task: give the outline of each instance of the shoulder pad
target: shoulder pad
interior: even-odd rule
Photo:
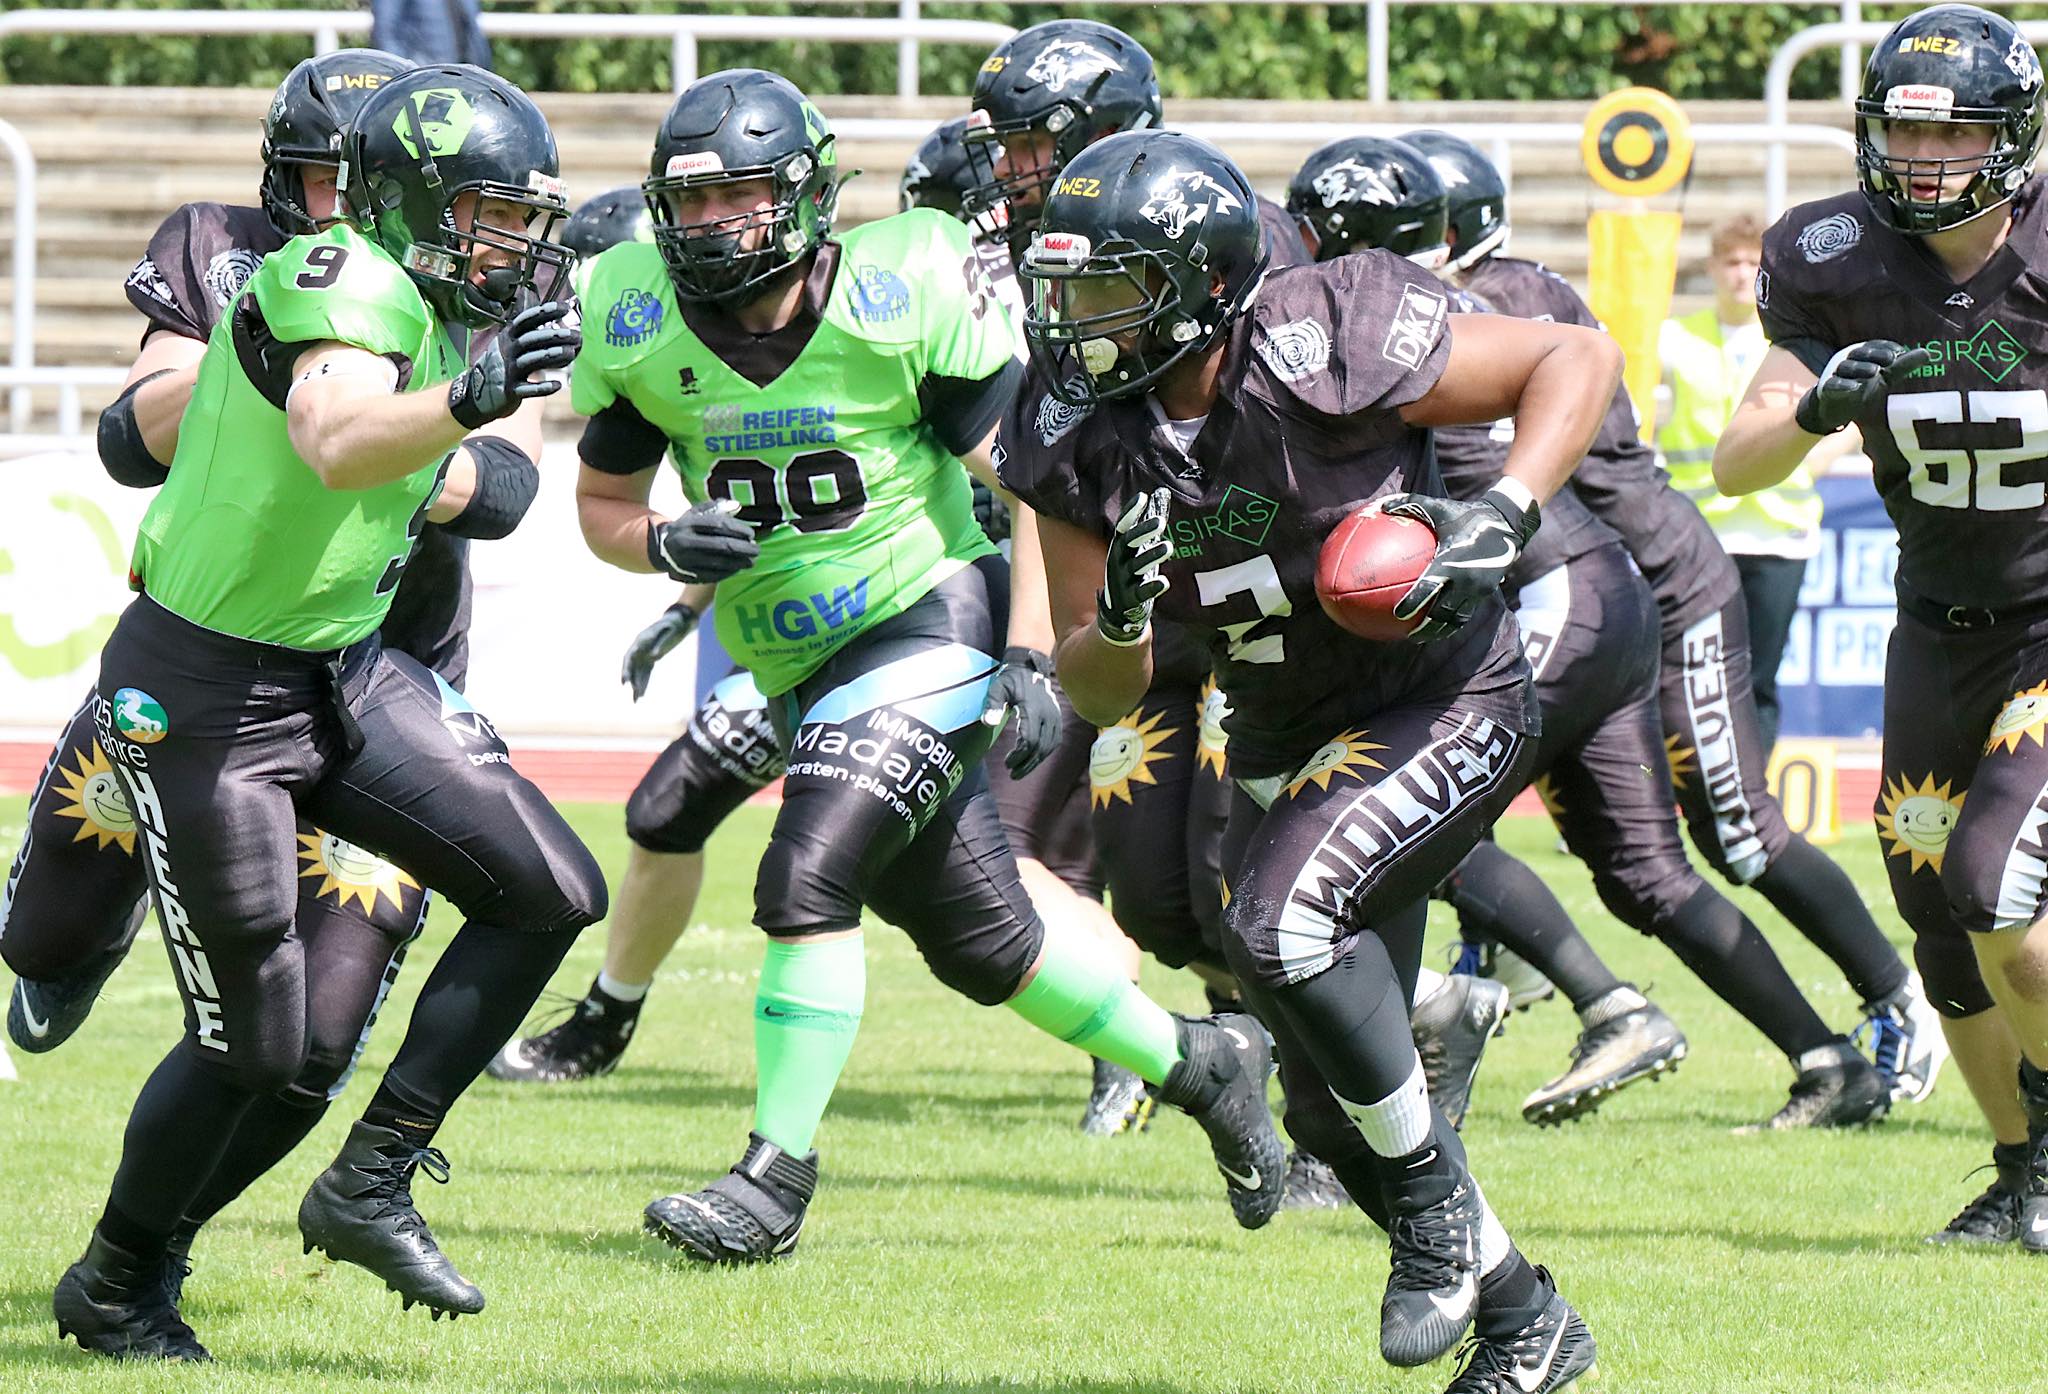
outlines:
[[[1761,263],[1768,280],[1759,280],[1764,299],[1782,293],[1822,299],[1837,298],[1885,277],[1883,259],[1869,242],[1876,230],[1863,195],[1854,192],[1793,207],[1768,229],[1764,235]]]
[[[1434,358],[1453,307],[1451,289],[1426,270],[1393,253],[1376,249],[1272,274],[1253,309],[1249,347],[1264,368],[1271,396],[1291,399],[1327,416],[1346,416],[1370,408],[1393,395],[1406,402],[1418,393],[1399,394],[1398,388]]]
[[[945,213],[931,208],[916,208],[857,227],[839,240],[840,258],[831,296],[871,343],[879,346],[920,341],[933,325],[948,325],[969,312],[974,280],[987,281],[965,224]]]
[[[382,354],[397,353],[415,357],[434,330],[436,321],[412,281],[394,259],[344,223],[319,234],[294,238],[267,257],[248,285],[272,337],[281,344],[334,340]]]

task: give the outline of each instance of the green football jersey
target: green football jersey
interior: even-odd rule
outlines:
[[[1016,329],[995,299],[962,223],[933,210],[915,210],[856,228],[840,239],[839,262],[820,323],[792,365],[761,387],[723,361],[685,325],[658,250],[649,244],[620,243],[591,262],[584,304],[584,341],[572,375],[572,404],[588,416],[623,398],[665,435],[689,498],[734,498],[757,531],[761,552],[756,564],[719,584],[715,613],[719,640],[769,697],[788,691],[851,637],[903,611],[953,572],[994,550],[974,521],[967,473],[923,422],[919,390],[933,377],[980,381],[1004,368],[1017,353]]]
[[[138,584],[160,605],[204,628],[257,641],[314,651],[345,647],[379,628],[439,482],[441,461],[371,490],[330,490],[291,447],[283,403],[293,360],[312,342],[339,340],[399,362],[402,391],[424,390],[449,381],[464,369],[464,357],[396,261],[346,225],[295,239],[268,256],[242,292],[261,311],[261,324],[252,323],[241,301],[223,312],[208,341],[168,479],[144,515],[131,567]]]

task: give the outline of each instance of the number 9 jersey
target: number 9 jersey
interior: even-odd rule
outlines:
[[[1892,387],[1858,419],[1875,484],[1900,535],[1898,578],[1902,592],[1938,608],[1967,607],[2000,612],[2023,602],[2048,600],[2048,307],[2048,245],[2043,236],[2043,185],[2036,180],[2016,194],[2009,238],[1976,276],[1959,286],[1919,244],[1874,218],[1863,195],[1853,193],[1793,208],[1765,236],[1756,299],[1766,336],[1820,374],[1837,351],[1869,339],[1885,339],[1931,350],[1934,362]]]
[[[379,628],[439,485],[439,460],[391,483],[364,490],[330,490],[295,451],[289,439],[285,407],[296,359],[315,342],[336,341],[374,352],[393,364],[395,390],[417,391],[450,381],[465,368],[464,357],[396,261],[346,225],[295,239],[268,256],[209,336],[170,473],[142,520],[131,565],[134,581],[158,604],[206,630],[312,652],[344,648]]]
[[[736,332],[730,318],[694,305],[679,306],[659,251],[652,245],[624,242],[591,263],[583,296],[584,342],[572,374],[572,405],[592,418],[629,408],[664,437],[690,499],[732,498],[755,530],[762,551],[755,565],[720,583],[715,613],[720,641],[771,698],[793,687],[853,636],[903,611],[947,577],[993,550],[974,519],[968,475],[956,458],[980,443],[1001,408],[984,386],[1018,359],[1017,330],[995,295],[962,223],[934,210],[917,209],[854,229],[821,248],[805,284],[806,309],[786,328],[758,338]],[[611,461],[585,453],[588,464],[637,472],[642,460]]]

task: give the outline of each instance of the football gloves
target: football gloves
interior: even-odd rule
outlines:
[[[633,701],[637,702],[644,695],[656,663],[671,652],[695,629],[700,617],[694,608],[679,601],[667,608],[659,618],[636,635],[626,652],[621,671],[621,682],[630,687]]]
[[[1490,595],[1496,594],[1506,574],[1540,524],[1540,508],[1532,501],[1525,506],[1496,486],[1474,503],[1411,493],[1392,495],[1381,503],[1384,513],[1423,520],[1436,534],[1437,546],[1431,561],[1391,613],[1402,622],[1421,615],[1423,620],[1408,636],[1420,643],[1442,639],[1462,628]]]
[[[1115,525],[1105,565],[1105,578],[1097,599],[1097,629],[1106,641],[1120,648],[1140,643],[1148,631],[1152,607],[1170,584],[1158,572],[1172,551],[1165,533],[1170,492],[1163,486],[1133,498]]]
[[[563,379],[545,375],[567,369],[573,363],[581,343],[580,329],[563,322],[572,307],[565,301],[550,301],[530,307],[513,318],[469,370],[451,383],[447,395],[448,409],[457,422],[470,431],[512,414],[529,398],[545,397],[560,390]]]
[[[1013,646],[1005,650],[1002,662],[992,678],[981,719],[987,725],[999,728],[1012,712],[1017,718],[1016,741],[1005,762],[1012,778],[1023,778],[1057,748],[1064,719],[1053,680],[1053,666],[1049,655],[1029,648]]]
[[[1891,340],[1875,339],[1857,343],[1838,352],[1824,368],[1819,381],[1802,396],[1795,409],[1795,421],[1801,429],[1816,436],[1839,432],[1892,385],[1933,360],[1927,348],[1908,348]]]
[[[681,515],[665,523],[650,523],[647,538],[647,558],[654,569],[684,583],[715,583],[751,566],[760,553],[753,526],[735,516],[740,506],[736,500],[722,499],[694,504]]]

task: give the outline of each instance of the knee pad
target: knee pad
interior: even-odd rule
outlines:
[[[1291,1092],[1286,1096],[1283,1119],[1287,1134],[1297,1147],[1327,1162],[1348,1158],[1356,1151],[1368,1149],[1356,1125],[1325,1088],[1305,1101]]]
[[[245,1042],[224,1054],[198,1044],[188,1033],[180,1045],[209,1072],[226,1080],[236,1088],[258,1096],[278,1094],[294,1084],[306,1069],[308,1057],[306,1043],[302,1038],[295,1049],[252,1049]]]
[[[913,941],[936,979],[954,991],[984,1006],[1000,1005],[1016,994],[1027,972],[1038,960],[1044,941],[1043,924],[1033,915],[1027,919],[1009,918],[1000,923],[961,928],[944,937],[912,929]]]

